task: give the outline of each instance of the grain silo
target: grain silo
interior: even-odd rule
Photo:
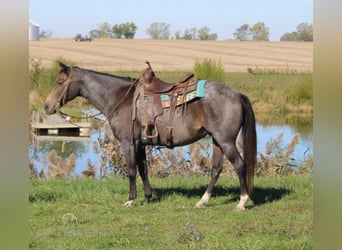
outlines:
[[[39,25],[31,20],[29,22],[29,40],[39,40]]]

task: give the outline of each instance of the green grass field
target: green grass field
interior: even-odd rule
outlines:
[[[313,249],[313,182],[310,176],[305,177],[298,176],[294,177],[268,178],[255,178],[254,202],[249,201],[245,212],[238,212],[232,211],[238,202],[239,196],[237,178],[221,177],[216,185],[212,198],[206,207],[199,209],[193,207],[203,193],[209,181],[209,177],[199,177],[151,179],[151,183],[154,190],[154,198],[152,203],[148,204],[144,203],[143,190],[140,179],[138,179],[138,198],[134,208],[124,208],[123,204],[128,196],[128,179],[86,180],[42,180],[34,179],[30,181],[29,196],[29,206],[30,248],[39,249]]]

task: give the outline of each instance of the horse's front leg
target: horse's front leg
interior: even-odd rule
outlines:
[[[141,147],[138,147],[136,155],[137,158],[136,159],[140,176],[141,176],[143,182],[145,195],[145,198],[147,202],[151,202],[150,201],[152,197],[152,190],[149,181],[148,171],[148,167],[146,163],[146,156],[145,147],[143,146],[139,146]]]
[[[128,201],[124,203],[124,206],[127,207],[132,207],[137,196],[136,185],[136,172],[137,174],[136,160],[135,151],[133,145],[128,145],[130,146],[126,147],[125,153],[127,165],[128,167],[129,187],[129,196]]]

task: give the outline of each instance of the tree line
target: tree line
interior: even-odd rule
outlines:
[[[209,27],[205,26],[198,29],[195,27],[183,30],[177,30],[172,37],[170,29],[171,25],[163,22],[152,22],[145,32],[152,39],[165,39],[188,40],[217,40],[217,34],[212,32]],[[89,31],[89,36],[92,38],[105,38],[128,39],[134,39],[138,26],[133,22],[129,22],[111,25],[107,21],[98,25],[97,29],[93,29]],[[243,41],[269,41],[270,29],[262,22],[258,22],[253,25],[244,24],[237,28],[233,34],[234,40]],[[280,41],[313,41],[313,25],[305,22],[298,24],[295,31],[285,33],[281,36]],[[41,31],[42,37],[46,37],[51,36],[52,32]]]

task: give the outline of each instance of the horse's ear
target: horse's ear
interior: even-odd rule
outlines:
[[[61,69],[60,68],[60,73],[63,73],[67,75],[68,76],[70,72],[70,67],[69,67],[63,63],[59,61],[58,63]]]
[[[64,71],[69,67],[67,66],[63,63],[59,61],[58,63],[62,71],[63,69]]]

